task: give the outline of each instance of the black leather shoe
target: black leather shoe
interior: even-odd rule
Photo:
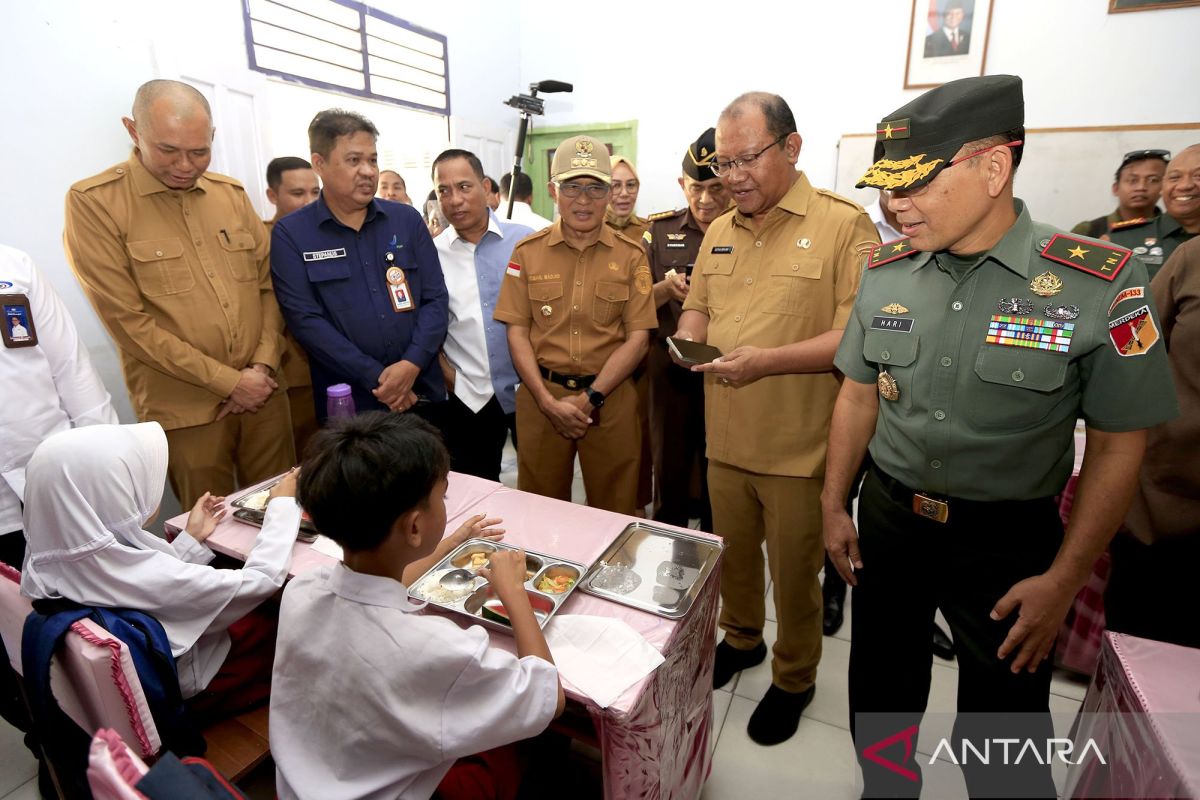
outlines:
[[[800,693],[787,692],[772,684],[750,717],[747,729],[748,736],[759,745],[769,746],[779,744],[791,738],[796,731],[803,711],[811,702],[815,693],[815,685]]]
[[[834,636],[842,626],[844,621],[844,603],[845,595],[844,590],[839,593],[826,594],[824,602],[823,627],[824,636]]]
[[[717,645],[716,650],[713,683],[713,689],[720,689],[730,681],[734,675],[743,670],[757,665],[763,662],[767,653],[765,642],[760,642],[756,647],[749,650],[738,649],[728,644],[724,640]]]
[[[947,660],[954,660],[955,656],[953,643],[949,635],[935,622],[932,625],[932,643],[931,645],[933,654],[942,659]]]

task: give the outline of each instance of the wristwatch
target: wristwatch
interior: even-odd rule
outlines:
[[[606,398],[605,394],[589,388],[587,391],[587,396],[590,404],[596,409],[600,408],[604,405]]]

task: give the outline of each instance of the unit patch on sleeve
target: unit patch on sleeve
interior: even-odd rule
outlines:
[[[1124,290],[1117,294],[1110,306],[1108,312],[1110,315],[1117,305],[1127,300],[1134,299],[1140,299],[1145,297],[1145,287],[1139,286],[1137,287],[1131,287]]]
[[[1152,314],[1148,305],[1144,305],[1133,311],[1109,322],[1108,326],[1110,339],[1121,357],[1141,356],[1150,350],[1160,337]]]

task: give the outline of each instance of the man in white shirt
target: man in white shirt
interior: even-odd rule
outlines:
[[[501,180],[501,192],[502,198],[500,207],[497,212],[502,218],[506,218],[508,211],[508,201],[510,193],[514,195],[514,199],[511,218],[509,221],[527,226],[536,232],[552,225],[552,221],[534,212],[531,206],[533,192],[532,181],[528,174],[524,173],[519,174],[516,181],[516,188],[512,188],[512,173],[506,173]]]
[[[903,238],[899,231],[899,224],[896,214],[887,206],[891,196],[891,192],[887,190],[879,190],[879,195],[874,203],[867,207],[866,210],[872,222],[875,226],[882,242],[887,243]]]
[[[20,251],[0,245],[0,294],[22,296],[27,300],[29,325],[14,326],[13,339],[28,335],[28,326],[37,331],[38,343],[31,347],[10,347],[8,340],[0,350],[0,381],[5,387],[4,413],[0,417],[0,560],[20,570],[25,549],[21,505],[24,498],[25,468],[35,448],[50,435],[70,428],[96,424],[116,424],[118,420],[109,395],[94,369],[64,304],[30,257]],[[25,333],[14,331],[19,326]]]
[[[452,470],[499,481],[502,453],[509,429],[515,434],[515,388],[519,380],[508,350],[505,325],[492,319],[503,276],[514,246],[533,231],[524,225],[500,221],[487,205],[481,161],[467,150],[451,149],[440,154],[433,164],[433,180],[440,207],[450,226],[434,239],[449,295],[449,326],[440,359],[450,398],[443,433],[452,459]]]

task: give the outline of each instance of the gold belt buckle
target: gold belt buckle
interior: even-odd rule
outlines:
[[[577,388],[578,384],[577,380],[574,378],[568,378],[565,382],[567,388],[573,389]]]
[[[912,500],[912,509],[915,514],[944,524],[948,518],[948,503],[927,496],[919,493],[915,493]]]

